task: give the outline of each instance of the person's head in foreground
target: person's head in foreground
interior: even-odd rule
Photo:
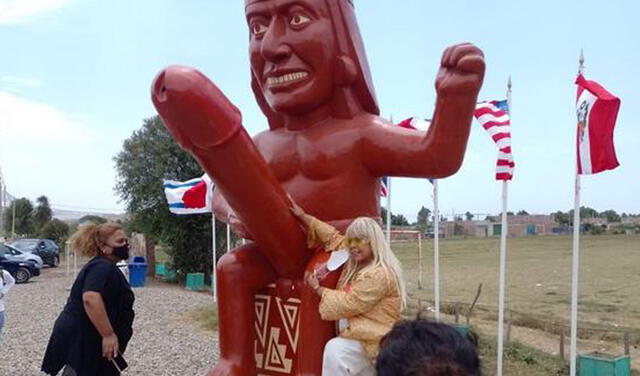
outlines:
[[[369,266],[382,266],[386,270],[394,274],[395,279],[398,286],[398,292],[401,298],[401,307],[405,308],[406,298],[405,287],[401,264],[390,248],[385,239],[384,233],[378,223],[373,219],[366,217],[359,217],[352,222],[345,232],[346,238],[345,243],[350,253],[350,257],[346,267],[346,281],[350,281],[353,276],[359,271]]]
[[[84,256],[92,257],[99,256],[104,256],[114,262],[121,260],[125,260],[129,258],[129,248],[128,239],[122,226],[117,223],[110,222],[99,224],[89,222],[81,225],[77,231],[71,236],[70,240],[72,248]]]
[[[377,376],[481,376],[480,363],[475,346],[471,341],[464,337],[454,327],[441,323],[435,322],[418,317],[414,320],[404,320],[397,323],[392,329],[381,341],[379,354],[376,361]]]

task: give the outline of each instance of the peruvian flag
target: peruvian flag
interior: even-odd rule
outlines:
[[[214,185],[208,175],[205,174],[201,177],[192,179],[184,182],[169,180],[164,180],[163,188],[169,205],[170,212],[177,214],[188,214],[211,213]]]
[[[607,170],[615,169],[619,164],[616,157],[613,139],[613,133],[620,104],[620,100],[594,81],[587,80],[580,74],[575,81],[578,86],[576,107],[577,121],[577,160],[578,174],[595,174]]]

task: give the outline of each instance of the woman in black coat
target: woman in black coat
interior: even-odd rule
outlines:
[[[74,250],[84,255],[94,257],[80,270],[72,287],[67,303],[55,323],[43,361],[42,371],[50,375],[56,375],[64,367],[63,376],[106,376],[120,374],[113,361],[120,360],[132,335],[133,312],[134,295],[126,279],[116,266],[117,261],[129,259],[129,247],[127,237],[120,224],[108,223],[98,225],[92,224],[83,225],[72,237],[70,242]]]

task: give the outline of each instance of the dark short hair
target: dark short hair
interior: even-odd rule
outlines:
[[[380,351],[376,361],[377,376],[481,376],[480,364],[475,345],[468,339],[462,336],[456,329],[451,326],[418,317],[414,320],[404,320],[397,323],[392,329],[381,341]]]

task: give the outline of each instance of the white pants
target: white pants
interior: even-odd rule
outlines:
[[[322,376],[375,376],[375,370],[372,364],[365,355],[364,349],[361,343],[355,340],[337,337],[330,340],[326,345],[324,350],[323,361]]]

